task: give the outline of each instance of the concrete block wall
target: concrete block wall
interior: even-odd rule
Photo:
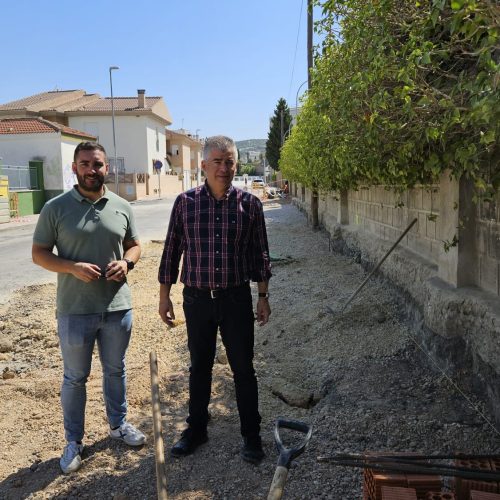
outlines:
[[[500,296],[500,194],[496,194],[498,195],[489,202],[481,201],[477,205],[476,222],[477,257],[478,275],[477,280],[480,287],[485,290]]]
[[[437,266],[439,277],[452,286],[475,286],[500,298],[500,192],[493,200],[476,204],[472,201],[473,195],[471,186],[452,179],[445,173],[439,185],[417,187],[400,193],[378,186],[340,193],[319,193],[319,222],[330,234],[334,234],[336,225],[349,226],[366,236],[373,235],[385,242],[393,244],[413,219],[417,217],[417,222],[398,246],[407,249],[424,259],[431,266]],[[310,217],[312,190],[292,182],[291,193],[295,204]],[[451,244],[455,236],[460,242],[446,249],[444,244]]]
[[[420,187],[401,193],[397,193],[382,186],[363,188],[357,191],[348,191],[348,202],[349,224],[361,227],[363,231],[370,233],[384,240],[394,242],[413,219],[417,217],[417,223],[400,244],[434,264],[438,263],[441,242],[438,228],[439,206],[438,202],[439,192],[439,186]]]
[[[340,223],[339,213],[340,207],[340,195],[337,193],[320,193],[318,201],[319,223],[324,227],[331,227],[335,225]]]
[[[474,388],[478,396],[488,402],[496,420],[500,424],[500,317],[499,285],[500,249],[499,193],[494,202],[475,204],[472,184],[466,178],[458,181],[446,173],[441,176],[439,184],[428,189],[422,187],[398,194],[380,187],[338,193],[320,194],[319,219],[321,226],[329,233],[334,250],[356,256],[368,270],[374,267],[415,217],[419,220],[379,270],[380,275],[394,284],[404,295],[408,314],[414,325],[424,349],[461,385]],[[292,184],[292,201],[310,217],[311,191]]]

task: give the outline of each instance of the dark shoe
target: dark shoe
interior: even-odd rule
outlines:
[[[172,447],[171,452],[172,457],[181,457],[186,456],[191,454],[202,444],[208,441],[208,436],[206,431],[202,432],[194,432],[192,428],[187,428],[182,432],[180,440]]]
[[[261,436],[257,435],[253,436],[244,437],[244,444],[241,450],[241,455],[244,460],[250,463],[255,464],[259,464],[265,456],[262,446]]]

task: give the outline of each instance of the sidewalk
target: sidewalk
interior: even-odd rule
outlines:
[[[11,218],[10,222],[4,223],[0,223],[0,231],[18,228],[23,226],[27,226],[36,225],[38,220],[39,214],[33,214],[31,215]]]

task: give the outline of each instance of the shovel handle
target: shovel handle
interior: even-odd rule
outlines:
[[[303,453],[311,437],[312,432],[312,428],[308,425],[300,421],[278,418],[275,423],[274,434],[276,446],[280,454],[278,461],[278,466],[284,466],[288,468],[292,460]],[[287,448],[283,445],[280,434],[280,429],[284,428],[297,431],[305,435],[302,441],[297,447]]]
[[[284,466],[278,465],[275,471],[273,479],[267,499],[268,500],[281,500],[283,494],[284,488],[288,474],[288,468]]]

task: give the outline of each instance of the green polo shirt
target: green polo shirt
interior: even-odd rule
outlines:
[[[80,195],[75,186],[73,189],[54,198],[46,203],[40,214],[33,238],[33,242],[40,245],[56,247],[58,256],[77,262],[85,262],[96,264],[103,270],[110,261],[119,260],[123,257],[123,241],[138,240],[134,219],[130,203],[106,189],[104,196],[94,202]],[[57,313],[62,314],[86,314],[131,309],[131,293],[126,281],[118,282],[101,279],[86,283],[67,273],[58,273],[57,302]]]

